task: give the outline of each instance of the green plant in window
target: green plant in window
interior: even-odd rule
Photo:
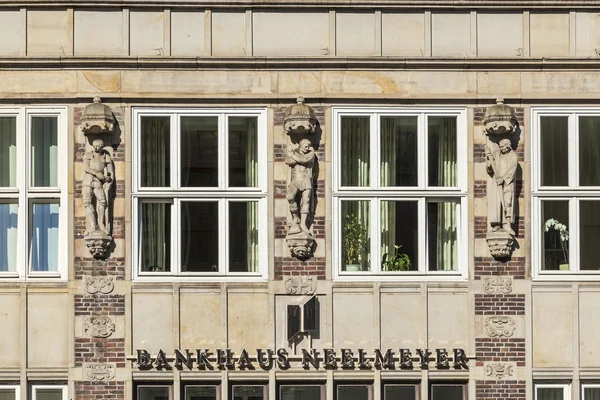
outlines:
[[[362,261],[364,254],[365,246],[367,242],[367,229],[356,215],[352,214],[345,215],[343,230],[343,255],[346,265],[353,265],[358,264]]]
[[[385,253],[382,258],[381,266],[383,271],[409,271],[411,268],[411,261],[409,256],[405,253],[400,253],[400,249],[403,245],[395,245],[394,248],[395,248],[394,253]]]
[[[569,233],[566,225],[562,224],[557,219],[551,218],[545,221],[545,232],[549,232],[551,230],[558,232],[560,237],[560,243],[563,254],[564,260],[568,262],[568,248],[566,243],[569,239]]]

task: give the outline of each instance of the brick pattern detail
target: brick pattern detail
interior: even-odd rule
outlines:
[[[325,238],[325,217],[321,216],[318,216],[314,218],[312,229],[313,236],[316,238]]]
[[[303,261],[290,257],[275,257],[274,263],[275,267],[275,280],[282,280],[284,275],[311,275],[316,276],[320,280],[325,280],[325,258],[313,258]]]
[[[119,338],[113,339],[107,338],[75,338],[75,367],[83,366],[83,363],[115,363],[117,368],[126,368],[125,347],[125,338]]]
[[[475,238],[486,238],[487,230],[487,216],[475,216],[474,219],[475,234]],[[525,221],[523,216],[519,216],[517,219],[516,224],[513,224],[513,228],[516,234],[516,238],[520,239],[524,238],[524,226]]]
[[[508,380],[501,381],[489,380],[476,380],[476,400],[496,400],[519,399],[525,399],[526,387],[526,381]]]
[[[114,217],[112,225],[112,234],[113,238],[118,239],[124,238],[125,226],[125,217]],[[85,231],[87,222],[86,217],[82,216],[74,217],[74,232],[75,238],[83,238],[83,234]]]
[[[286,198],[287,188],[287,183],[286,181],[278,180],[274,180],[273,183],[274,187],[274,191],[273,191],[275,200],[276,199],[284,199]]]
[[[517,367],[525,367],[525,338],[476,338],[476,364],[479,366],[483,366],[485,362],[515,362]]]
[[[486,107],[475,107],[474,110],[474,116],[473,120],[475,126],[483,126],[483,120],[485,113]],[[524,107],[513,107],[515,111],[517,119],[519,126],[523,126],[524,122]]]
[[[100,382],[88,381],[74,381],[75,391],[75,399],[80,400],[120,400],[125,398],[125,385],[123,381]]]
[[[473,144],[473,161],[476,163],[485,163],[486,161],[485,149],[485,145],[480,143]],[[518,145],[515,151],[518,157],[519,162],[524,162],[524,150],[522,141],[519,141]]]
[[[96,294],[94,295],[74,295],[75,316],[116,316],[125,314],[125,295],[105,294]]]
[[[525,294],[475,294],[475,315],[482,315],[491,316],[496,315],[525,315]]]
[[[105,261],[92,259],[90,254],[90,258],[84,258],[76,257],[74,261],[75,279],[83,279],[83,275],[115,276],[117,280],[123,280],[125,277],[125,258],[121,257],[117,258],[110,258]]]
[[[486,276],[511,276],[515,279],[525,279],[525,257],[512,257],[510,261],[504,262],[496,260],[490,256],[491,257],[475,257],[475,274],[474,279],[478,280]]]
[[[487,195],[487,184],[485,180],[475,180],[473,190],[475,198],[485,198]],[[525,197],[523,190],[523,180],[517,180],[515,186],[515,193],[516,197],[521,198]]]

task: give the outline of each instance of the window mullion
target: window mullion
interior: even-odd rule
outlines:
[[[381,248],[381,211],[381,198],[375,198],[371,200],[371,217],[372,221],[371,228],[371,273],[377,274],[381,272],[381,256],[380,252]]]
[[[418,185],[420,189],[425,189],[427,185],[428,166],[427,161],[427,133],[426,117],[424,113],[420,113],[418,117],[417,147],[417,153],[418,161],[417,159],[418,171]]]
[[[569,268],[570,272],[580,272],[580,243],[579,239],[580,229],[580,214],[579,210],[580,202],[579,198],[571,198],[569,201],[569,217],[571,221],[573,221],[569,230],[569,240],[570,244],[569,249]]]
[[[225,189],[229,187],[228,170],[228,149],[227,145],[228,135],[228,117],[224,114],[218,114],[218,147],[217,151],[218,155],[218,183],[220,189]]]
[[[575,114],[569,115],[568,130],[569,156],[570,154],[569,165],[569,187],[572,188],[579,187],[579,150],[578,152],[579,144],[579,117]]]
[[[169,209],[171,214],[171,238],[170,242],[171,250],[171,274],[177,274],[181,273],[181,232],[180,234],[181,227],[181,200],[176,198],[171,201]]]
[[[380,176],[379,145],[379,135],[380,137],[379,128],[379,114],[374,114],[370,116],[370,133],[369,137],[370,149],[370,188],[375,189],[380,187]]]
[[[218,269],[219,273],[226,274],[229,270],[229,228],[229,220],[228,199],[223,198],[218,201],[219,223],[219,228],[218,232],[219,238],[219,252],[218,263],[219,261]]]
[[[170,174],[170,185],[171,189],[179,189],[181,186],[180,178],[181,164],[181,160],[180,131],[179,133],[181,115],[176,113],[171,115],[170,116],[170,139],[171,147],[169,152],[171,157],[170,164],[171,169]]]
[[[419,267],[418,272],[422,274],[427,273],[427,265],[428,261],[426,248],[427,244],[426,219],[426,199],[421,197],[418,201],[418,222],[417,226],[418,244],[418,263]]]

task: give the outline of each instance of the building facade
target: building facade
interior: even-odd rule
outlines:
[[[0,11],[0,291],[0,397],[4,400],[171,400],[230,399],[333,400],[600,399],[600,341],[596,339],[600,276],[593,252],[600,227],[600,1],[488,1],[245,1],[75,2],[38,0],[18,3],[3,1]]]

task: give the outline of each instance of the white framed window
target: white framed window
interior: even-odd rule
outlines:
[[[173,395],[172,392],[172,386],[168,385],[138,385],[136,388],[136,400],[172,400]]]
[[[66,108],[42,107],[28,107],[24,108],[0,108],[0,279],[29,278],[49,278],[66,279],[67,208],[67,165]]]
[[[68,400],[68,391],[66,385],[31,385],[32,395],[32,400]]]
[[[597,260],[595,249],[600,236],[600,108],[533,108],[532,113],[532,203],[533,211],[532,228],[534,271],[534,278],[553,279],[600,279],[600,264]]]
[[[266,164],[266,111],[262,109],[155,109],[141,108],[133,111],[134,162],[133,211],[134,215],[135,277],[139,279],[182,279],[201,276],[205,279],[267,279],[266,229],[267,209]]]
[[[597,384],[582,384],[581,389],[581,395],[582,400],[600,400],[600,384],[595,383]]]
[[[534,400],[570,400],[570,384],[547,384],[535,383],[534,386],[535,396]]]
[[[335,108],[333,114],[334,182],[333,186],[334,274],[337,279],[375,278],[380,279],[466,279],[467,236],[466,141],[466,110],[450,108],[435,109],[399,108]]]
[[[17,385],[0,385],[0,399],[5,400],[20,400],[20,387]]]
[[[468,396],[467,385],[465,384],[451,383],[430,383],[430,400],[443,400],[447,399],[460,400],[467,400]]]

